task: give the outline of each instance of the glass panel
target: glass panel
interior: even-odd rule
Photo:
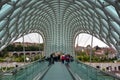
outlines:
[[[112,31],[111,32],[112,36],[118,41],[119,41],[119,36],[116,32]]]
[[[27,9],[23,9],[21,16],[22,14],[22,16],[26,14],[29,10],[31,8],[25,8]]]
[[[8,34],[4,34],[4,37],[2,37],[2,40],[4,43],[5,44],[8,37]],[[6,31],[6,33],[7,33],[7,32]]]
[[[103,25],[102,24],[102,28],[107,35],[108,33],[108,29]]]
[[[103,31],[101,32],[102,38],[106,38],[106,35]]]
[[[89,10],[84,9],[84,11],[87,15],[91,16],[91,14],[87,11]]]
[[[95,24],[94,27],[97,27],[100,31],[100,26],[97,24]]]
[[[14,24],[13,27],[12,25],[10,29],[9,30],[10,35],[13,31],[14,33],[15,28],[16,28]]]
[[[107,20],[107,18],[104,12],[100,9],[99,8],[95,8],[96,10],[99,14],[100,15],[105,19]]]
[[[0,21],[0,31],[4,28],[7,23],[7,20],[4,20]]]
[[[110,36],[110,41],[112,44],[116,44],[116,41],[113,36]]]
[[[112,21],[110,22],[112,26],[115,30],[116,32],[120,34],[120,27],[116,22]]]
[[[99,34],[100,29],[99,31],[99,29],[94,30],[98,33],[96,34]],[[98,35],[97,35],[97,36],[98,36]]]
[[[92,6],[90,5],[91,4],[86,1],[83,1],[84,5],[87,7],[92,8]]]
[[[107,29],[109,29],[108,22],[104,19],[100,19],[103,25],[107,27]]]
[[[0,20],[4,20],[2,19],[7,16],[9,12],[10,13],[11,12],[13,7],[7,4],[5,4],[0,11]]]
[[[11,20],[9,26],[10,27],[14,24],[16,23],[17,18],[15,18]]]
[[[110,6],[105,7],[105,8],[109,13],[110,14],[116,18],[120,18],[119,17],[114,7],[112,5]]]
[[[1,77],[0,75],[0,80],[34,80],[36,76],[41,76],[42,72],[48,67],[48,63],[44,61],[40,60],[36,61],[30,64],[19,67],[16,68],[11,71],[7,72],[13,74],[10,72],[14,72],[14,74],[12,75],[4,75],[4,73]]]
[[[88,10],[91,14],[92,16],[94,13],[93,9],[89,8]]]
[[[29,3],[25,6],[28,7],[34,5],[35,2],[36,4],[37,0],[31,0],[33,1],[29,1]]]
[[[96,24],[97,23],[99,26],[100,24],[99,19],[95,17],[94,19]]]
[[[22,8],[19,8],[15,10],[12,14],[10,18],[11,19],[15,17],[16,16],[21,13]]]
[[[6,31],[4,28],[1,32],[0,30],[0,39],[2,39]]]
[[[98,0],[102,3],[104,3],[106,1],[104,0]]]
[[[102,71],[90,66],[83,63],[79,61],[75,62],[71,62],[70,65],[71,70],[72,68],[73,73],[77,75],[79,78],[79,79],[84,80],[120,80],[116,78],[117,77],[111,76],[112,75],[105,73],[107,72]]]
[[[91,16],[88,16],[89,21],[92,21],[93,23],[93,18],[92,20]]]
[[[19,18],[18,23],[19,24],[24,20],[21,18]]]

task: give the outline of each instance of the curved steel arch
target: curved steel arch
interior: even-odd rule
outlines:
[[[104,42],[109,46],[113,45],[119,53],[120,47],[120,4],[119,0],[2,0],[0,6],[0,50],[1,50],[8,45],[20,37],[29,33],[36,32],[42,34],[44,37],[45,46],[45,50],[46,56],[49,56],[52,52],[61,51],[65,53],[68,53],[73,54],[74,52],[74,46],[75,38],[78,33],[85,33],[92,34],[96,37]]]

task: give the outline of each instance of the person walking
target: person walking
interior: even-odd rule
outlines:
[[[65,56],[66,55],[62,55],[61,58],[62,63],[64,64]]]

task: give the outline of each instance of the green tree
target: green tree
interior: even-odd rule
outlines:
[[[15,51],[23,51],[23,46],[21,45],[19,45],[15,47]]]

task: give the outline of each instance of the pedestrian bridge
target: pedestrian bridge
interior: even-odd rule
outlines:
[[[0,80],[120,80],[120,78],[118,78],[118,77],[96,69],[92,67],[87,65],[80,62],[78,62],[74,61],[69,63],[71,64],[67,65],[60,62],[56,62],[53,64],[49,66],[48,67],[48,62],[47,62],[43,60],[41,62],[40,60],[35,62],[34,62],[28,65],[20,67],[18,67],[15,69],[11,71],[5,72],[0,75]]]
[[[75,57],[74,52],[75,39],[78,34],[82,33],[86,33],[94,36],[102,41],[108,45],[108,46],[113,47],[117,50],[118,53],[120,53],[120,1],[118,0],[0,0],[0,50],[4,49],[4,48],[17,39],[21,37],[30,33],[36,32],[42,36],[45,44],[44,47],[45,51],[44,51],[46,56],[48,56],[52,53],[55,52],[59,52],[68,53]]]
[[[17,39],[25,35],[35,32],[40,34],[43,38],[45,44],[44,47],[44,52],[46,56],[48,56],[52,53],[55,52],[59,52],[68,53],[74,57],[75,57],[74,50],[75,39],[78,34],[82,33],[86,33],[94,36],[102,41],[108,45],[108,46],[113,47],[117,50],[119,56],[120,50],[120,1],[118,0],[0,0],[0,51],[2,50],[11,43],[12,43]],[[74,79],[83,80],[118,80],[113,77],[109,76],[105,73],[88,66],[81,63],[74,62],[70,63],[70,70],[64,65],[58,62],[53,65],[49,67],[47,66],[47,62],[36,62],[21,68],[15,69],[14,73],[16,74],[7,76],[1,75],[1,80],[40,80],[40,78],[43,71],[47,71],[43,77],[41,79],[44,80],[59,80],[60,77],[61,79],[62,80],[68,79],[70,80]],[[47,69],[49,70],[44,70]]]

